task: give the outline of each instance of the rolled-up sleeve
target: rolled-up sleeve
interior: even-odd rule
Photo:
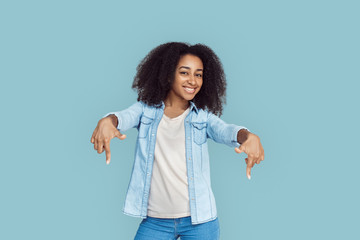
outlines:
[[[226,144],[227,145],[231,147],[239,147],[240,145],[237,141],[237,134],[239,130],[244,129],[248,130],[246,127],[240,126],[233,124],[228,124],[215,115],[211,113],[208,114],[207,129],[207,133],[208,137],[218,143]]]
[[[143,112],[143,105],[141,102],[137,102],[132,105],[126,109],[121,111],[107,113],[107,114],[103,116],[106,117],[111,114],[114,114],[118,119],[118,124],[117,128],[118,130],[123,132],[131,128],[137,127],[139,124],[141,116]]]

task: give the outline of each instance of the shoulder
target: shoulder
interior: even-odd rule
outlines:
[[[162,107],[160,107],[149,105],[141,101],[137,102],[141,105],[142,109],[142,111],[143,115],[144,115],[150,118],[155,118],[156,114],[160,111],[157,111]]]
[[[193,105],[195,109],[194,109],[196,113],[196,115],[197,115],[204,118],[211,118],[216,117],[214,118],[219,118],[219,116],[218,116],[206,109],[200,108],[198,108],[194,105]]]
[[[193,113],[192,120],[194,122],[208,122],[209,120],[209,118],[211,114],[209,111],[202,109],[193,109]]]

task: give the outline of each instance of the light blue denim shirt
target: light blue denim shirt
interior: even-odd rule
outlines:
[[[217,142],[225,144],[232,147],[238,147],[237,138],[237,132],[244,127],[228,124],[215,115],[207,111],[197,108],[193,102],[191,102],[190,111],[185,120],[185,146],[188,183],[189,200],[192,224],[197,224],[213,220],[217,217],[217,211],[214,196],[211,188],[209,158],[208,152],[207,137]],[[138,135],[136,145],[135,158],[131,177],[126,196],[123,212],[128,215],[137,217],[146,218],[154,157],[157,129],[164,112],[164,104],[159,108],[149,106],[141,102],[137,102],[125,110],[118,112],[112,112],[105,115],[114,114],[118,117],[118,128],[122,133],[131,128],[138,128]]]

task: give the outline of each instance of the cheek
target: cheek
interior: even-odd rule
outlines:
[[[181,81],[179,79],[175,79],[172,85],[172,89],[177,89],[181,88]]]
[[[203,84],[203,80],[200,80],[198,83],[199,88],[201,88]]]

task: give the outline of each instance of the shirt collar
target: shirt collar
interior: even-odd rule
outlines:
[[[198,113],[198,109],[195,104],[191,101],[190,102],[190,110],[191,112],[194,108],[196,112],[197,113]]]

